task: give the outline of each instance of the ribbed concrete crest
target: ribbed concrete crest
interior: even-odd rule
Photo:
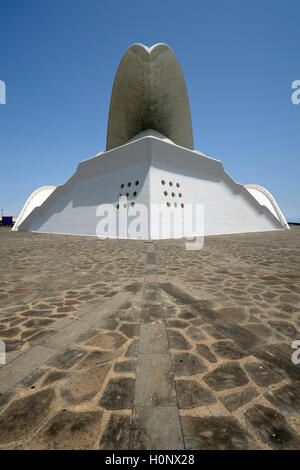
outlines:
[[[152,129],[159,132],[171,140],[176,144],[193,150],[193,136],[189,102],[183,73],[175,55],[169,46],[165,44],[157,44],[149,48],[141,44],[133,44],[125,53],[118,68],[114,81],[111,98],[107,134],[107,151],[125,144],[134,136],[147,129]]]

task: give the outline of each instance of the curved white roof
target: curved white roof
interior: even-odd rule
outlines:
[[[125,144],[133,137],[145,130],[150,129],[157,131],[178,145],[193,150],[193,135],[189,102],[185,82],[181,68],[174,53],[168,45],[160,43],[149,48],[141,44],[134,44],[128,48],[121,61],[116,74],[113,86],[110,105],[107,134],[107,151]]]
[[[17,231],[20,225],[28,216],[35,208],[43,204],[43,203],[50,195],[56,188],[56,186],[45,186],[39,188],[32,193],[27,200],[24,205],[12,229],[12,230]]]
[[[289,226],[276,201],[270,192],[263,187],[259,185],[252,184],[248,184],[244,186],[258,202],[263,206],[267,207],[270,211],[282,224],[285,228],[289,228]]]

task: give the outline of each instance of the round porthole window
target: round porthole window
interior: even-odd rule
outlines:
[[[131,204],[131,207],[133,207],[135,203],[133,202],[131,202],[130,206]]]
[[[178,189],[180,186],[180,185],[177,181],[176,186]]]
[[[169,185],[172,187],[173,186],[173,182],[171,181],[170,180]]]
[[[166,203],[167,207],[170,207],[170,203],[168,202]]]
[[[175,202],[174,205],[176,208],[178,206],[177,202]]]
[[[168,192],[166,191],[164,191],[164,195],[167,196],[168,196]]]
[[[178,195],[181,199],[182,197],[182,193],[179,193]]]
[[[139,183],[138,179],[136,182],[135,180],[135,182],[136,187]]]
[[[137,194],[136,190],[134,193],[133,191],[133,195],[135,198]]]
[[[127,186],[130,187],[131,186],[131,182],[128,182]]]
[[[167,181],[163,180],[161,181],[162,185],[165,185],[167,183],[165,182]]]
[[[116,209],[119,209],[119,204],[117,204],[116,207]]]
[[[175,193],[173,191],[172,193],[172,197],[175,197]]]
[[[184,208],[184,203],[181,203],[181,207]]]
[[[120,187],[123,188],[124,188],[124,183],[122,183]]]

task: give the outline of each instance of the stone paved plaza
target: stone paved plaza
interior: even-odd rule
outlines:
[[[204,249],[197,251],[187,251],[183,240],[150,242],[100,239],[88,237],[34,234],[0,229],[1,275],[0,292],[0,339],[6,343],[7,364],[0,368],[0,449],[300,449],[300,366],[292,363],[292,342],[300,339],[300,227],[294,226],[288,231],[206,237]]]

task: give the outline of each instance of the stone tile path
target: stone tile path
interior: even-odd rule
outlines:
[[[0,449],[300,449],[300,366],[292,363],[293,341],[300,339],[300,226],[289,231],[207,237],[202,251],[186,251],[183,240],[149,242],[117,240],[100,240],[88,237],[15,233],[2,228],[0,234],[1,273],[0,278],[0,339],[6,343],[7,365],[0,367]]]

